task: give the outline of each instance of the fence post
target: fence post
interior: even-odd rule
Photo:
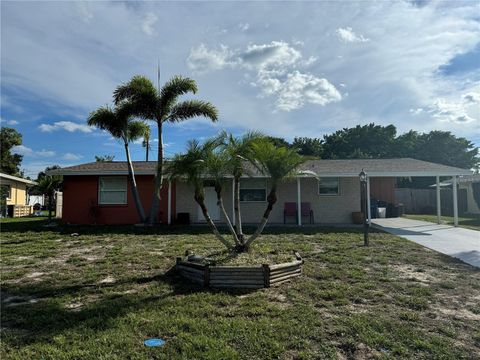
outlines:
[[[268,264],[263,264],[262,266],[263,270],[264,280],[264,285],[266,288],[270,287],[270,268]]]

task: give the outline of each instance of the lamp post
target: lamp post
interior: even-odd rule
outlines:
[[[366,188],[367,190],[367,182],[368,176],[364,170],[362,169],[361,173],[359,175],[361,187],[362,209],[363,214],[364,212],[364,246],[369,246],[369,225],[367,217],[368,211],[367,193]]]

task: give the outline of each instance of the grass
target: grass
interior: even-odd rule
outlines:
[[[304,228],[300,234],[296,229],[271,229],[253,246],[256,254],[289,254],[296,249],[305,259],[304,274],[290,283],[257,291],[215,291],[192,286],[170,271],[176,257],[188,250],[207,255],[221,255],[223,250],[207,229],[199,228],[69,227],[44,228],[45,220],[22,219],[1,223],[1,277],[2,297],[0,358],[5,359],[335,359],[355,358],[406,359],[477,359],[480,347],[480,270],[392,235],[376,232],[371,235],[371,248],[363,248],[362,233],[349,229]],[[144,339],[160,336],[168,342],[164,348],[148,348],[143,345]]]
[[[467,215],[459,216],[458,221],[459,226],[465,228],[480,231],[480,215]],[[437,223],[437,215],[424,215],[408,214],[404,217],[411,219]],[[443,223],[453,226],[453,217],[449,216],[442,216]]]

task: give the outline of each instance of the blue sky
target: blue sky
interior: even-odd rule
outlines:
[[[23,145],[15,150],[25,156],[22,166],[26,174],[33,177],[46,166],[54,164],[65,166],[94,160],[94,155],[111,154],[119,161],[125,158],[122,146],[103,132],[85,126],[88,112],[111,102],[112,90],[138,73],[155,79],[158,58],[163,82],[176,73],[197,79],[199,89],[198,98],[213,102],[219,108],[220,120],[216,125],[198,118],[165,129],[166,155],[183,150],[186,141],[193,138],[202,139],[224,129],[240,134],[251,128],[291,140],[296,136],[320,137],[338,129],[366,123],[395,124],[400,133],[412,129],[420,131],[449,130],[480,145],[480,8],[479,1],[315,2],[293,3],[277,2],[17,2],[1,1],[1,125],[14,127],[23,134]],[[143,160],[145,151],[139,144],[132,144],[133,160]]]

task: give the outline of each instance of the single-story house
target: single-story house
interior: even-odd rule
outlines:
[[[2,191],[2,196],[5,196],[6,202],[7,216],[16,217],[32,215],[32,206],[28,205],[28,195],[27,188],[36,184],[36,182],[26,179],[2,173],[0,173],[0,184]]]
[[[361,196],[359,174],[363,169],[368,174],[367,191],[367,201],[373,198],[390,203],[395,203],[395,178],[400,177],[428,176],[433,177],[450,176],[455,180],[457,176],[472,174],[469,170],[406,158],[395,159],[309,160],[301,166],[302,173],[295,178],[282,184],[277,191],[278,200],[270,216],[269,223],[282,224],[286,221],[300,225],[311,222],[317,224],[352,223],[352,212],[359,212],[361,208]],[[60,175],[64,176],[63,195],[63,222],[75,224],[133,224],[139,221],[127,177],[127,162],[95,162],[48,171],[52,175]],[[205,219],[194,200],[192,187],[180,181],[165,181],[161,194],[159,218],[163,223],[173,223],[178,219],[188,217],[191,223],[202,223]],[[240,181],[240,190],[242,217],[243,223],[258,223],[265,209],[269,178],[257,171],[252,171]],[[140,162],[134,162],[137,183],[142,203],[147,212],[150,207],[153,193],[156,162]],[[205,183],[206,203],[213,220],[220,222],[224,221],[216,203],[216,195],[207,177]],[[226,178],[224,190],[224,205],[233,219],[233,178]],[[301,211],[291,218],[285,219],[286,206],[293,203],[300,209],[306,204],[313,217],[303,217]],[[369,210],[368,217],[371,221],[371,215]]]

